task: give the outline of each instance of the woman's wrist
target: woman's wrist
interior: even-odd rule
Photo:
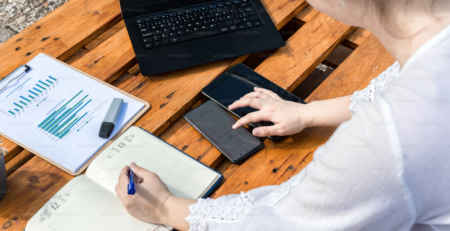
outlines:
[[[321,108],[320,101],[315,101],[301,106],[300,112],[302,116],[299,118],[303,124],[305,128],[321,126],[320,124],[321,118],[320,120],[321,114]]]
[[[353,113],[348,109],[351,103],[349,100],[351,96],[342,97],[328,100],[319,101],[315,101],[308,104],[306,110],[308,112],[306,116],[306,120],[307,122],[306,127],[332,126],[338,126],[342,123],[346,121],[351,119]]]
[[[189,230],[189,224],[185,218],[189,215],[190,211],[189,210],[189,206],[196,203],[197,201],[193,199],[180,198],[173,195],[170,195],[165,202],[163,206],[163,216],[161,219],[164,224],[181,231],[184,230]]]

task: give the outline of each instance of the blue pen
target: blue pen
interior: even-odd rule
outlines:
[[[134,195],[136,191],[135,188],[134,176],[132,175],[134,175],[131,169],[131,167],[129,171],[130,181],[128,185],[128,195]]]

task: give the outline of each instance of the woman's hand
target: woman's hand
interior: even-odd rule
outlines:
[[[126,166],[122,169],[119,177],[119,181],[115,189],[117,195],[128,212],[134,217],[142,221],[157,224],[169,225],[179,230],[189,230],[189,224],[185,219],[189,214],[189,210],[188,206],[196,203],[196,200],[175,197],[169,190],[165,183],[160,179],[158,175],[132,163],[130,167]],[[128,196],[127,189],[129,182],[129,169],[131,168],[134,174],[136,194]]]
[[[248,114],[240,119],[233,127],[235,129],[250,123],[256,123],[262,121],[271,121],[276,125],[255,128],[253,131],[253,135],[260,137],[275,136],[283,136],[295,134],[300,132],[305,128],[309,126],[311,120],[310,116],[311,112],[307,110],[307,105],[297,103],[283,100],[275,93],[269,90],[255,87],[255,91],[246,95],[229,106],[230,111],[235,109],[248,106],[260,110],[255,112]]]
[[[255,128],[252,134],[259,137],[276,136],[285,136],[295,134],[300,132],[307,127],[326,126],[338,126],[343,122],[351,119],[352,115],[351,111],[348,109],[350,105],[350,96],[348,96],[322,101],[318,101],[307,104],[302,104],[283,100],[276,94],[272,91],[260,88],[255,88],[255,92],[249,93],[229,106],[230,111],[243,107],[251,107],[259,110],[243,117],[232,127],[235,129],[250,123],[257,123],[263,121],[271,121],[275,125]]]
[[[115,189],[116,192],[123,205],[132,216],[142,221],[159,224],[165,224],[167,221],[166,216],[164,213],[164,205],[168,198],[173,196],[165,184],[161,180],[158,175],[140,167],[132,163],[130,166],[134,173],[136,183],[135,185],[136,191],[135,195],[128,195],[127,189],[129,182],[129,167],[125,166],[122,170],[119,177],[119,181]]]

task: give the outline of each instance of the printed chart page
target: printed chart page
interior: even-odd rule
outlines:
[[[111,137],[136,115],[145,105],[56,61],[40,53],[26,65],[31,67],[30,71],[21,77],[11,82],[8,80],[0,82],[0,110],[0,131],[20,143],[74,172],[81,168],[108,140],[99,137],[99,129],[113,98],[121,98],[125,101],[120,116]]]
[[[67,184],[54,196],[31,218],[26,227],[25,231],[43,231],[47,230],[56,231],[62,230],[67,231],[93,230],[104,231],[169,231],[168,227],[143,222],[131,216],[126,210],[115,194],[111,193],[84,175],[80,175],[72,180]]]

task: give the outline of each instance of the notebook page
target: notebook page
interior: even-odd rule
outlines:
[[[195,160],[157,138],[149,134],[145,131],[136,127],[132,127],[114,142],[97,157],[91,164],[87,171],[87,175],[101,185],[115,193],[115,187],[118,181],[118,177],[120,172],[123,167],[133,162],[140,166],[158,174],[158,175],[167,185],[170,191],[175,195],[179,197],[195,199],[203,196],[208,189],[220,178],[219,174],[199,163]]]
[[[168,231],[167,227],[146,223],[138,220],[129,215],[115,194],[109,192],[86,176],[82,175],[75,178],[68,183],[39,210],[31,219],[27,224],[26,231],[65,230],[63,231],[95,230],[104,231],[150,231],[148,230]]]

